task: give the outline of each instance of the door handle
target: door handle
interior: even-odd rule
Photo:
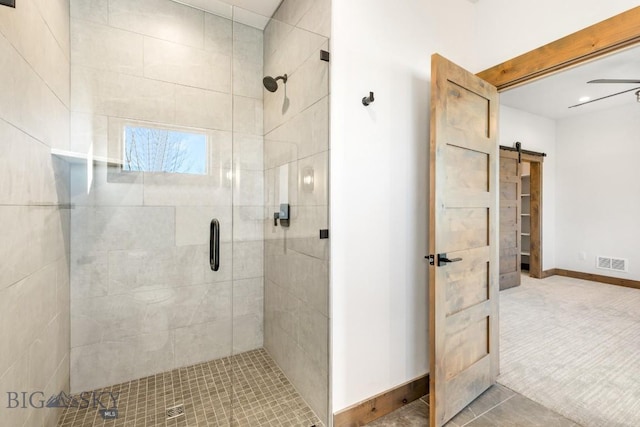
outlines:
[[[214,218],[210,224],[210,252],[209,256],[210,266],[212,271],[218,271],[220,262],[219,261],[219,251],[220,229],[220,225],[218,220]]]
[[[442,253],[437,255],[437,266],[446,266],[447,263],[450,263],[462,261],[462,258],[455,258],[451,259],[447,258],[447,257],[446,253]],[[436,265],[435,256],[433,255],[429,255],[424,257],[429,260],[429,264],[432,265]]]
[[[444,266],[448,263],[450,263],[462,261],[462,258],[455,258],[451,259],[447,258],[447,253],[437,254],[437,265],[440,266]]]

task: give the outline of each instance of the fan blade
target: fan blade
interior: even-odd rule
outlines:
[[[640,86],[635,88],[623,91],[609,95],[592,100],[574,105],[568,107],[568,108],[572,108],[581,106],[595,102],[601,100],[613,97],[622,94],[634,91],[640,89]]]
[[[593,80],[586,82],[589,83],[619,83],[636,84],[640,84],[640,80],[626,79],[595,79],[597,80]]]

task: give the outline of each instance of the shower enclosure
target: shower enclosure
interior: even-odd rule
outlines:
[[[168,0],[106,1],[71,0],[71,150],[88,158],[70,165],[71,394],[104,389],[120,393],[118,418],[170,425],[328,425],[329,409],[329,327],[328,230],[329,64],[321,59],[321,50],[328,51],[330,1],[284,0],[271,18],[219,3],[213,14]],[[64,412],[59,425],[91,425],[95,411],[70,408]]]

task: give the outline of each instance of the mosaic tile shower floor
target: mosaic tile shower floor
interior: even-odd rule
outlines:
[[[96,408],[90,407],[83,409],[73,407],[65,409],[58,423],[58,427],[87,427],[91,426],[120,427],[139,427],[162,426],[172,427],[211,426],[221,427],[268,426],[306,427],[323,425],[264,349],[260,349],[237,355],[171,371],[101,389],[95,392],[119,393],[117,400],[118,418],[105,421]],[[184,414],[167,421],[166,409],[184,404]],[[105,393],[104,403],[109,399]]]

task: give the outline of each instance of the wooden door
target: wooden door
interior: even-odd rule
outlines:
[[[430,427],[442,426],[495,382],[499,370],[498,347],[498,291],[498,155],[497,132],[498,96],[496,88],[437,54],[432,56],[430,165],[430,241],[429,296],[430,372]]]
[[[521,164],[518,158],[518,153],[500,150],[500,162],[499,175],[500,183],[499,256],[499,286],[501,290],[521,285],[521,186]]]

